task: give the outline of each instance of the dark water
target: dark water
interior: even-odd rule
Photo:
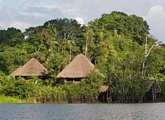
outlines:
[[[64,105],[55,105],[51,104],[47,105],[39,105],[41,104],[36,105],[30,104],[32,105],[26,104],[15,105],[13,104],[0,104],[0,120],[165,120],[165,103],[159,103],[155,104],[88,104]]]

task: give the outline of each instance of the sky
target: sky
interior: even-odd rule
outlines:
[[[126,13],[130,15],[135,14],[144,18],[148,23],[150,27],[150,32],[154,37],[160,41],[161,41],[165,42],[164,34],[165,28],[165,0],[0,0],[0,27],[1,29],[5,29],[9,27],[15,27],[20,29],[23,31],[27,28],[29,27],[41,25],[48,20],[52,19],[68,17],[66,18],[72,18],[76,19],[79,23],[84,24],[85,24],[89,21],[99,17],[104,13],[110,13],[113,11],[121,11]]]

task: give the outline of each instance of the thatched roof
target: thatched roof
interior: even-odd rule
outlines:
[[[94,66],[89,60],[87,57],[81,54],[79,55],[78,55],[73,59],[71,63],[66,66],[62,71],[62,72],[59,73],[57,77],[58,78],[64,78],[62,79],[66,78],[70,79],[79,78],[84,78],[88,77],[89,74],[94,70]]]
[[[107,85],[102,85],[99,90],[100,94],[102,92],[106,92],[109,88],[109,86]]]
[[[11,75],[14,76],[20,76],[24,77],[29,76],[43,76],[47,74],[48,72],[46,68],[37,60],[34,58],[33,58],[30,60],[24,65],[16,69]]]

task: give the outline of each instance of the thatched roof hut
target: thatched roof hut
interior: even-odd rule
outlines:
[[[101,85],[99,89],[99,93],[98,100],[101,102],[108,103],[112,101],[112,97],[111,90],[110,86],[106,85],[102,85],[102,87]]]
[[[44,76],[49,72],[47,70],[37,59],[33,58],[30,60],[24,65],[16,69],[11,75],[14,76],[29,77],[36,76],[40,77],[38,76]]]
[[[89,74],[94,70],[94,66],[87,57],[81,54],[78,55],[72,60],[70,64],[69,64],[58,74],[57,78],[68,79],[79,79],[88,77]]]

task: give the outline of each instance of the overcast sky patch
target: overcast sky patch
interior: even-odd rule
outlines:
[[[91,20],[92,20],[101,16],[101,14],[105,13],[109,13],[113,11],[122,11],[127,13],[128,14],[135,14],[139,16],[142,16],[148,22],[150,26],[151,32],[157,39],[165,41],[163,31],[165,31],[165,23],[164,25],[165,17],[165,0],[54,0],[56,1],[48,0],[0,0],[0,26],[4,28],[11,27],[11,26],[16,27],[22,30],[23,30],[28,27],[32,26],[41,25],[48,20],[52,19],[68,17],[66,18],[75,18],[80,24],[84,24]]]

